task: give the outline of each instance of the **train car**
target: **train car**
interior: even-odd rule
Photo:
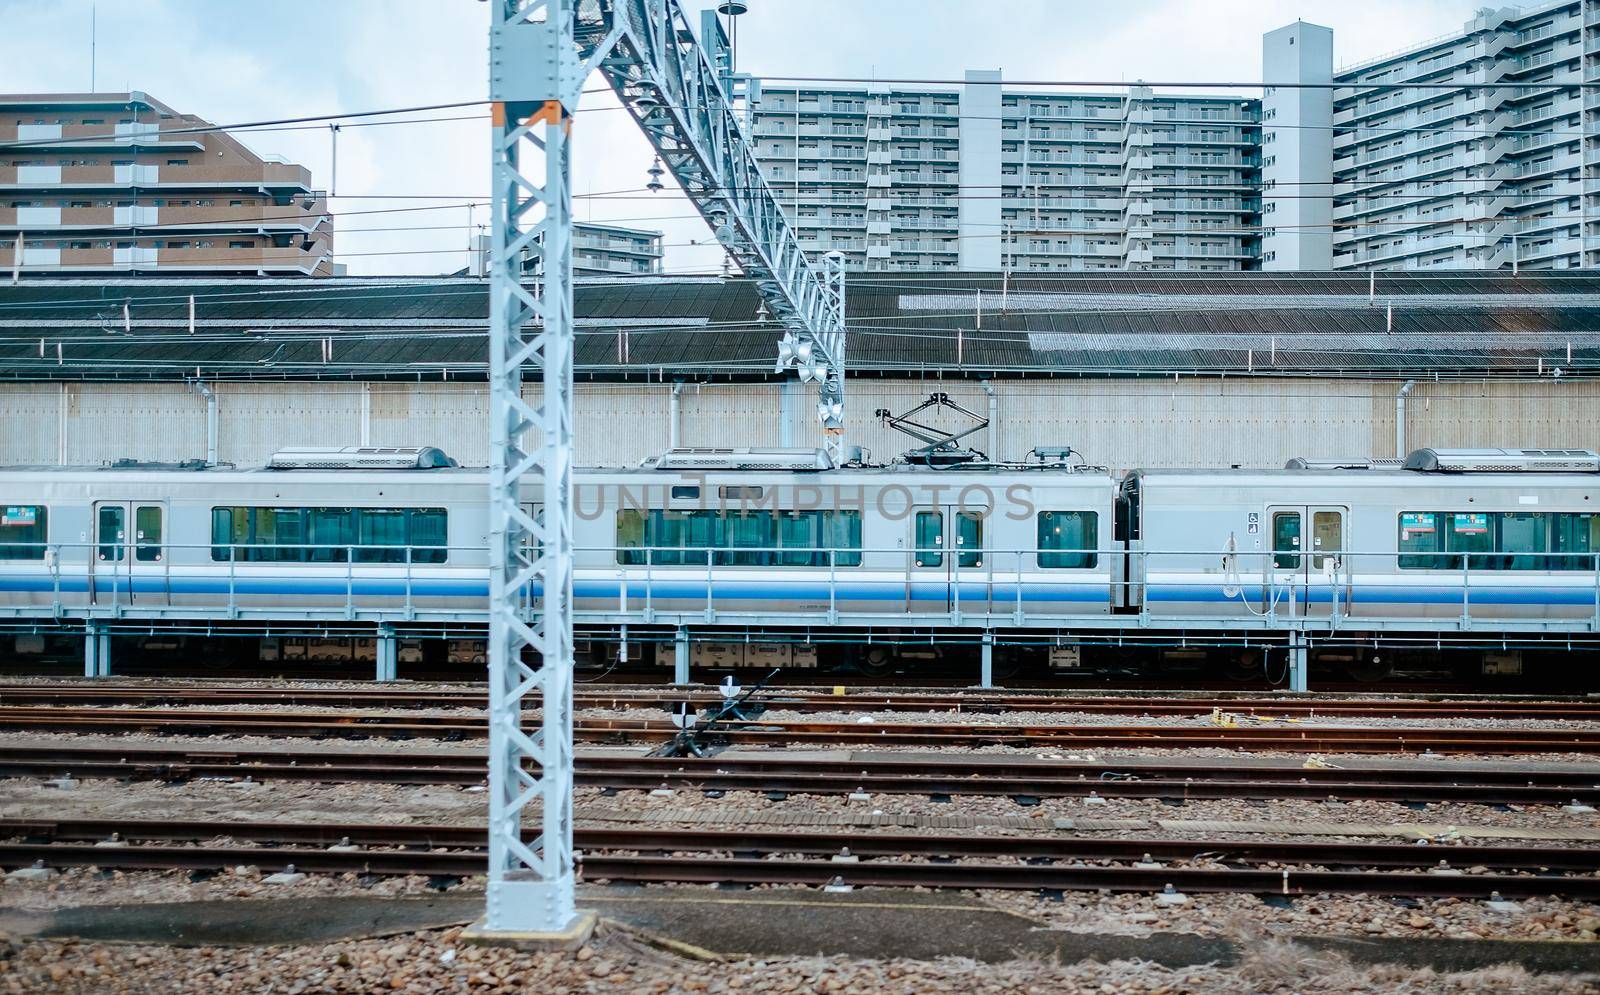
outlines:
[[[685,451],[640,468],[583,470],[576,477],[574,609],[593,620],[824,622],[848,615],[884,624],[1042,614],[1108,615],[1120,558],[1111,556],[1113,481],[1109,474],[1042,466],[944,470],[907,466],[832,467],[814,451]],[[297,620],[312,618],[481,620],[486,597],[487,483],[485,471],[456,468],[434,449],[286,451],[267,467],[252,469],[124,464],[93,468],[36,467],[0,471],[0,613]],[[528,482],[528,507],[539,514],[537,481]]]
[[[1600,513],[1600,455],[1576,450],[1418,450],[1399,469],[1360,463],[1354,468],[1290,467],[1282,470],[1138,470],[1124,476],[1117,501],[1127,529],[1128,609],[1171,619],[1218,617],[1337,622],[1348,629],[1409,627],[1417,629],[1492,629],[1512,621],[1527,629],[1600,623]]]

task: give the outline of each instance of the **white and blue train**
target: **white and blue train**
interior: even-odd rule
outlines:
[[[578,623],[598,635],[636,627],[694,627],[698,638],[836,626],[855,630],[983,633],[998,639],[1027,634],[1065,646],[1074,634],[1310,633],[1351,639],[1365,633],[1600,633],[1600,455],[1578,450],[1418,451],[1403,462],[1293,463],[1283,470],[1135,470],[1122,475],[1063,463],[841,466],[815,451],[678,450],[638,468],[584,470],[577,480],[575,602]],[[486,597],[485,472],[456,467],[436,449],[287,450],[266,467],[116,465],[0,468],[0,614],[19,641],[51,625],[114,621],[373,625],[482,624]]]

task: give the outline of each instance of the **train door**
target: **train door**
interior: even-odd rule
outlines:
[[[95,604],[124,604],[169,605],[168,560],[165,539],[166,507],[163,502],[137,501],[133,502],[97,502],[94,507],[94,540],[91,558],[91,593]]]
[[[955,605],[953,586],[957,576],[961,577],[963,610],[986,610],[986,604],[970,603],[974,589],[987,590],[984,554],[984,512],[945,506],[914,506],[909,519],[911,529],[907,591],[907,611],[912,613],[949,612]]]
[[[1343,554],[1347,547],[1345,525],[1349,510],[1343,507],[1327,506],[1274,506],[1267,509],[1272,546],[1266,602],[1276,600],[1278,613],[1306,617],[1329,617],[1336,603],[1341,614],[1347,614],[1350,590],[1349,572]]]

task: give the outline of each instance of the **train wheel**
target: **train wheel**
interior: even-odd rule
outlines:
[[[1246,649],[1228,655],[1223,662],[1222,669],[1225,679],[1238,682],[1245,682],[1263,679],[1265,675],[1263,664],[1263,652],[1259,649]]]
[[[1361,654],[1358,660],[1346,665],[1346,672],[1352,680],[1363,683],[1376,683],[1389,679],[1393,674],[1393,665],[1389,655],[1373,650]]]
[[[857,670],[864,675],[874,677],[887,676],[895,670],[897,659],[888,647],[874,645],[860,648],[855,655],[855,665]]]

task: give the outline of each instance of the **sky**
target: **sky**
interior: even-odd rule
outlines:
[[[487,5],[481,0],[98,0],[0,0],[0,93],[78,91],[100,91],[136,90],[219,125],[478,100],[485,98]],[[1261,33],[1301,18],[1334,28],[1336,65],[1370,58],[1459,28],[1483,2],[1468,0],[1091,0],[748,0],[750,11],[739,20],[739,69],[760,75],[959,79],[967,68],[999,68],[1008,79],[1259,82]],[[489,134],[485,109],[469,108],[402,115],[413,118],[466,118],[366,127],[343,123],[337,141],[337,174],[326,124],[238,134],[257,153],[281,155],[311,168],[316,186],[335,191],[336,255],[355,274],[434,274],[461,269],[473,226],[485,224],[488,189]],[[586,96],[574,129],[575,216],[665,232],[667,272],[708,272],[720,268],[722,253],[681,192],[590,197],[585,194],[641,189],[653,151],[608,92]],[[693,11],[713,6],[716,0],[682,0]]]

